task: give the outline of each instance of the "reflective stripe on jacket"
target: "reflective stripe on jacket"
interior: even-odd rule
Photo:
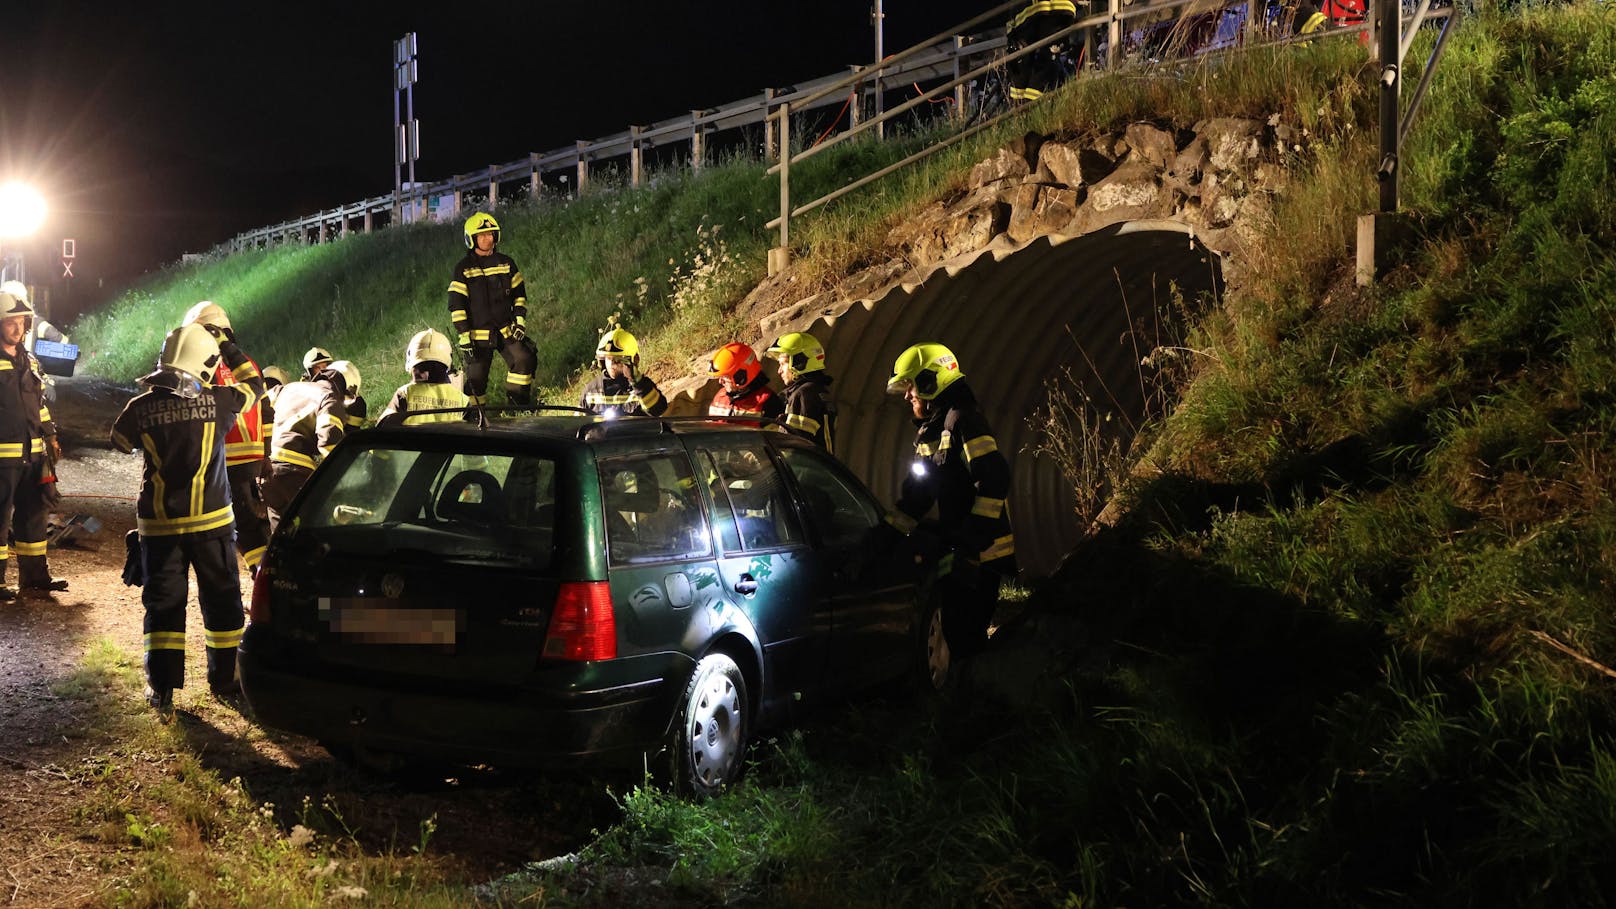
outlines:
[[[458,388],[447,382],[413,382],[400,387],[378,418],[378,424],[395,414],[406,414],[400,422],[404,425],[419,425],[437,422],[453,422],[463,419],[463,409],[469,406],[469,398]],[[419,411],[439,410],[446,408],[455,408],[461,412],[427,413],[415,413]]]
[[[468,340],[477,347],[494,348],[509,332],[511,325],[525,325],[526,308],[525,289],[520,269],[510,257],[496,251],[487,256],[480,256],[474,252],[468,252],[456,266],[448,290],[448,307],[455,330],[462,344]]]
[[[346,411],[344,403],[328,381],[316,380],[289,383],[281,387],[275,402],[275,421],[271,438],[271,461],[313,469],[342,439],[346,429]]]

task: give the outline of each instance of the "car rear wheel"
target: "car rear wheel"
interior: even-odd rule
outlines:
[[[748,694],[744,677],[733,659],[723,653],[713,653],[699,661],[686,689],[674,727],[672,746],[676,784],[683,790],[700,797],[712,796],[739,779],[743,769],[748,733]]]

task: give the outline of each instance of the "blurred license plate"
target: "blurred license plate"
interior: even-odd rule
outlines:
[[[410,608],[393,598],[329,598],[321,597],[318,606],[320,618],[335,635],[362,643],[435,645],[452,645],[456,643],[459,629],[463,626],[463,615],[460,610]]]

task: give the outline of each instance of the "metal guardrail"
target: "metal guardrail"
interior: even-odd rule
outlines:
[[[608,136],[541,153],[427,185],[408,188],[397,197],[389,193],[242,233],[227,242],[232,252],[282,242],[321,242],[359,228],[368,233],[384,219],[387,224],[421,221],[430,200],[453,196],[454,214],[461,212],[469,193],[485,198],[490,206],[499,204],[502,185],[525,183],[524,192],[537,197],[546,176],[565,174],[574,197],[588,187],[591,164],[626,158],[630,185],[639,185],[644,179],[643,154],[647,149],[688,144],[690,166],[698,170],[705,162],[707,146],[715,135],[752,126],[764,126],[764,157],[772,160],[789,140],[778,138],[771,113],[783,104],[797,113],[841,106],[852,92],[862,100],[890,86],[952,78],[970,61],[995,57],[1006,44],[1002,32],[990,32],[967,37],[950,34],[948,42],[890,57],[878,74],[872,66],[854,66],[849,73],[821,77],[784,89],[766,89],[758,96],[621,131]],[[851,104],[851,129],[860,125],[862,104]],[[990,17],[983,16],[966,23],[967,28]]]

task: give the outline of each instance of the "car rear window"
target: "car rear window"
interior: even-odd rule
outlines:
[[[525,454],[414,450],[396,447],[350,448],[341,449],[312,480],[313,486],[294,514],[299,528],[320,531],[325,541],[348,551],[369,551],[452,561],[535,569],[547,568],[553,556],[556,506],[557,464],[552,458]]]

